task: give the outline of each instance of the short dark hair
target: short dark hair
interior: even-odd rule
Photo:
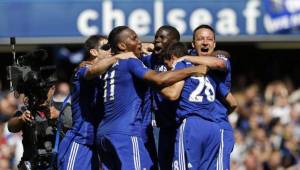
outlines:
[[[164,55],[164,59],[166,60],[170,60],[173,54],[174,55],[177,57],[182,57],[188,54],[188,50],[184,43],[180,42],[174,42],[176,43],[172,43],[167,49],[166,55]]]
[[[161,26],[158,30],[158,31],[161,30],[167,30],[176,41],[180,41],[180,34],[178,30],[174,27],[169,25],[163,25],[165,26]]]
[[[129,27],[125,26],[117,26],[119,27],[115,27],[109,34],[108,38],[108,42],[110,46],[113,53],[119,52],[118,44],[120,40],[120,33],[127,29],[129,29]]]
[[[204,28],[204,29],[208,29],[212,31],[214,35],[214,40],[215,38],[215,30],[209,25],[204,24],[202,25],[201,25],[195,28],[193,32],[193,42],[195,39],[195,35],[198,30]]]
[[[89,37],[88,38],[85,42],[84,45],[85,52],[83,61],[84,60],[88,60],[90,57],[90,50],[92,49],[96,49],[99,44],[99,40],[106,39],[107,39],[107,37],[103,35],[93,35]]]
[[[99,40],[106,39],[107,39],[107,37],[102,35],[93,35],[89,37],[85,42],[84,46],[86,51],[88,52],[92,49],[96,49],[99,44]]]

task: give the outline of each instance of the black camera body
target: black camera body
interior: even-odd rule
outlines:
[[[18,57],[13,65],[7,67],[8,77],[10,81],[11,88],[20,94],[22,93],[29,98],[29,104],[28,102],[29,109],[38,105],[39,105],[47,99],[47,94],[48,88],[56,82],[56,77],[54,73],[56,68],[55,66],[51,65],[45,65],[45,62],[48,57],[46,50],[40,49],[29,53],[23,56]]]

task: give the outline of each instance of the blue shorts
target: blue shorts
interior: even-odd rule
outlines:
[[[58,153],[58,170],[83,170],[81,169],[90,170],[99,169],[99,161],[97,151],[98,150],[94,147],[77,143],[71,138],[67,137],[64,137],[59,146]]]
[[[234,146],[235,141],[234,138],[234,134],[232,130],[222,129],[220,129],[221,135],[221,142],[219,150],[218,161],[219,169],[226,170],[230,170],[230,156]]]
[[[116,169],[121,170],[141,170],[145,169],[149,170],[153,165],[153,164],[141,138],[140,137],[118,134],[111,134],[100,137],[97,141],[98,143],[99,151],[103,169],[106,170]]]
[[[195,170],[217,170],[217,161],[219,152],[220,142],[220,128],[216,123],[202,119],[202,118],[197,116],[193,116],[185,119],[177,131],[174,156],[173,163],[173,169],[184,170],[188,169]]]

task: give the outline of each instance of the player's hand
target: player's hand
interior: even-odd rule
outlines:
[[[213,52],[212,55],[216,57],[219,57],[230,58],[230,54],[226,51],[222,50],[217,50]]]
[[[133,52],[128,52],[124,53],[118,54],[113,57],[116,57],[118,59],[126,59],[133,58],[137,58]]]
[[[142,53],[148,55],[152,53],[154,49],[154,44],[152,43],[142,43]]]
[[[32,123],[34,119],[33,116],[32,116],[30,111],[27,110],[24,112],[23,113],[20,117],[20,120],[24,122],[25,123]]]
[[[194,75],[197,76],[201,76],[206,75],[209,69],[206,65],[197,65],[199,66],[195,66],[196,72],[198,72]]]

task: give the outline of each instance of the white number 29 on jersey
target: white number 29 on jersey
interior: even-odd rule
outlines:
[[[195,90],[191,93],[189,97],[189,101],[194,102],[202,102],[204,97],[206,96],[208,101],[213,102],[215,99],[215,93],[214,89],[209,80],[207,77],[194,77],[193,75],[192,79],[195,79],[199,81],[199,83]],[[205,96],[199,95],[202,94],[202,93],[204,89],[204,92]]]

